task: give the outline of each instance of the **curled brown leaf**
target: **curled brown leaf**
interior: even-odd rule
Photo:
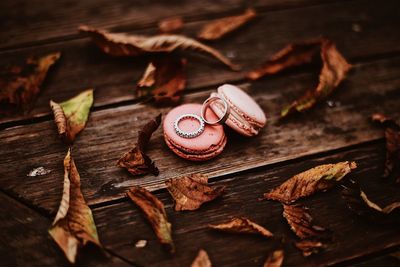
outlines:
[[[79,31],[90,36],[95,44],[101,48],[106,53],[115,56],[136,56],[144,54],[166,52],[172,52],[176,50],[191,50],[203,52],[212,56],[234,70],[238,70],[239,66],[234,64],[226,57],[218,51],[193,39],[180,35],[159,35],[147,37],[147,36],[119,33],[112,33],[87,26],[80,26]]]
[[[269,238],[273,236],[273,234],[265,228],[253,222],[246,218],[240,217],[242,218],[234,218],[230,221],[226,223],[222,223],[217,225],[209,225],[209,227],[216,230],[234,233],[243,233],[258,234],[265,237]]]
[[[278,267],[282,266],[282,265],[284,258],[284,251],[282,250],[275,250],[270,254],[264,263],[263,267]]]
[[[150,223],[153,229],[161,244],[163,244],[171,254],[175,252],[175,248],[172,237],[172,227],[168,220],[163,203],[156,197],[144,188],[138,186],[134,186],[129,190],[127,194],[130,199],[141,209]]]
[[[139,175],[151,173],[157,176],[159,173],[159,171],[155,164],[145,153],[145,148],[149,142],[152,135],[157,129],[161,122],[161,113],[155,118],[148,122],[139,132],[137,142],[134,148],[127,152],[118,160],[117,164],[119,167],[126,168],[131,174],[135,175]]]
[[[137,84],[137,90],[138,96],[142,96],[151,95],[155,99],[156,103],[173,104],[179,101],[182,92],[186,86],[186,80],[184,68],[187,60],[167,55],[163,56],[159,56],[153,59],[149,64],[140,80]]]
[[[397,176],[395,179],[397,183],[400,183],[400,125],[397,124],[395,120],[381,113],[376,113],[372,115],[372,120],[381,123],[385,127],[386,149],[386,157],[385,164],[384,177],[390,177],[392,174]]]
[[[173,198],[175,202],[175,211],[191,210],[195,210],[199,208],[203,203],[208,202],[213,200],[222,194],[226,186],[222,186],[210,187],[208,184],[208,177],[204,175],[200,174],[192,174],[180,178],[168,179],[165,183],[169,192]]]
[[[50,106],[52,110],[54,115],[54,119],[60,136],[65,142],[69,143],[73,142],[77,134],[81,132],[84,128],[86,124],[90,111],[90,109],[93,104],[93,89],[89,89],[66,101],[61,103],[57,103],[51,100],[50,101]]]
[[[317,240],[311,240],[305,239],[307,240],[302,240],[295,242],[295,246],[300,250],[301,250],[304,257],[307,257],[313,254],[315,254],[325,247],[325,245],[321,242]]]
[[[306,207],[298,205],[289,205],[283,204],[283,216],[287,221],[291,229],[300,239],[317,238],[325,237],[327,233],[326,229],[313,223],[313,220]]]
[[[354,181],[350,181],[350,182],[343,186],[342,196],[346,203],[349,209],[358,215],[366,218],[372,221],[379,223],[385,223],[400,222],[400,202],[395,202],[388,205],[382,208],[378,205],[370,200],[367,196]]]
[[[264,199],[276,200],[288,204],[294,202],[300,198],[312,195],[316,192],[327,190],[332,187],[352,170],[356,168],[356,163],[345,161],[334,164],[326,164],[315,167],[294,176],[270,192],[264,194]]]
[[[202,249],[200,250],[199,250],[198,254],[194,260],[191,265],[191,267],[211,267],[212,265],[212,264],[206,251]]]
[[[244,25],[256,17],[256,13],[254,9],[250,8],[240,15],[222,18],[211,22],[205,25],[200,31],[197,35],[198,38],[205,40],[216,40],[221,38],[229,33],[230,33]]]
[[[38,58],[30,57],[26,61],[23,67],[15,66],[8,68],[4,71],[5,73],[0,76],[0,112],[5,113],[20,111],[28,111],[32,108],[37,97],[40,92],[42,84],[46,77],[49,70],[60,57],[62,53],[58,52],[54,52]]]
[[[172,17],[170,18],[169,18],[162,20],[158,23],[158,27],[161,33],[169,34],[174,33],[178,33],[182,30],[184,23],[182,18],[180,17]]]
[[[89,242],[101,247],[93,217],[91,210],[85,200],[80,188],[80,178],[79,174],[69,150],[64,160],[64,186],[62,199],[56,216],[50,229],[49,232],[52,237],[58,245],[63,251],[67,258],[71,263],[75,263],[77,254],[79,248],[85,245]]]

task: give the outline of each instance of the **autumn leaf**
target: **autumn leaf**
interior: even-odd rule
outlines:
[[[85,200],[80,188],[80,177],[77,169],[69,150],[64,160],[64,186],[62,199],[57,214],[49,231],[50,234],[57,244],[63,251],[67,258],[71,263],[75,263],[78,249],[90,242],[100,247],[102,247],[99,240],[95,224],[91,210]]]
[[[298,205],[289,205],[283,204],[283,216],[287,221],[292,231],[301,239],[319,238],[327,236],[327,230],[320,226],[315,225],[311,216],[308,211],[308,208]]]
[[[334,164],[326,164],[315,167],[294,176],[270,192],[264,194],[264,199],[275,200],[289,204],[303,197],[309,196],[319,191],[326,191],[332,187],[345,176],[357,167],[355,162],[344,161]]]
[[[184,23],[182,18],[180,17],[173,17],[169,18],[162,20],[158,23],[158,27],[160,32],[166,34],[178,33],[182,30]]]
[[[102,30],[96,29],[85,25],[79,27],[79,31],[86,34],[91,37],[95,44],[101,48],[104,52],[113,56],[136,56],[144,54],[166,52],[172,52],[176,50],[191,50],[203,52],[212,56],[234,70],[238,70],[239,66],[232,63],[231,61],[218,51],[193,39],[180,35],[157,35],[149,37],[145,36],[121,33],[112,33]]]
[[[137,186],[130,188],[127,194],[130,199],[143,211],[146,217],[150,223],[153,229],[161,244],[162,244],[167,248],[169,252],[173,253],[175,251],[175,247],[172,238],[172,227],[168,220],[167,215],[165,211],[163,203],[156,197],[144,188]]]
[[[397,175],[396,180],[397,183],[400,183],[400,126],[392,118],[388,117],[383,114],[379,113],[372,114],[372,120],[381,123],[384,128],[385,126],[386,150],[386,157],[384,175],[385,179],[393,174]]]
[[[158,116],[147,123],[142,129],[139,133],[135,147],[126,153],[118,160],[117,164],[119,167],[126,168],[131,174],[135,175],[139,175],[151,173],[157,176],[159,173],[159,171],[155,164],[145,153],[145,148],[149,142],[152,135],[157,129],[161,122],[161,113]]]
[[[295,112],[303,112],[308,110],[327,97],[334,91],[345,78],[351,66],[337,49],[333,42],[324,38],[308,41],[302,43],[289,45],[277,53],[260,68],[250,72],[246,75],[250,79],[255,80],[267,75],[275,74],[288,68],[311,62],[315,55],[319,50],[322,63],[322,68],[319,77],[319,82],[316,88],[309,90],[302,96],[283,109],[281,112],[281,118],[285,117]]]
[[[50,106],[52,110],[54,115],[54,119],[57,126],[58,132],[61,138],[68,143],[72,143],[74,140],[77,134],[81,132],[84,128],[86,124],[90,111],[90,109],[93,104],[93,89],[89,89],[84,91],[76,96],[66,101],[61,103],[57,103],[51,100],[50,101]]]
[[[0,100],[1,112],[7,113],[14,112],[19,110],[28,111],[32,108],[37,97],[40,92],[42,84],[46,77],[49,70],[60,57],[62,53],[58,52],[54,52],[38,58],[31,57],[27,59],[24,66],[14,66],[7,69],[0,77]]]
[[[226,186],[222,186],[210,187],[208,184],[208,177],[204,175],[200,174],[193,174],[179,178],[170,179],[165,182],[168,190],[175,202],[175,211],[191,210],[195,210],[199,208],[203,203],[208,202],[213,200],[222,194]]]
[[[152,95],[156,103],[172,104],[178,102],[181,94],[186,86],[186,79],[184,69],[187,60],[166,55],[153,58],[146,69],[144,74],[140,81],[138,82],[137,87],[138,96]]]
[[[378,205],[370,200],[367,196],[354,181],[350,181],[350,182],[343,186],[342,196],[346,203],[349,209],[358,215],[379,223],[383,223],[400,222],[400,202],[395,202],[384,207],[383,208]]]
[[[229,33],[233,32],[235,30],[244,25],[256,17],[256,13],[254,9],[248,8],[243,14],[235,16],[227,17],[213,21],[205,25],[200,31],[197,36],[199,38],[205,40],[216,40],[221,38]]]
[[[206,251],[202,249],[200,250],[199,250],[198,254],[194,260],[191,265],[191,267],[211,267],[212,265],[212,264]]]
[[[317,240],[312,240],[304,239],[306,240],[302,240],[295,242],[295,246],[300,250],[301,250],[304,257],[307,257],[313,254],[315,254],[319,252],[322,249],[326,247],[323,243]]]
[[[273,235],[272,233],[263,227],[253,222],[246,218],[241,217],[243,218],[234,218],[229,222],[216,225],[209,225],[209,227],[216,230],[234,233],[243,233],[258,234],[268,238],[272,237]]]
[[[284,258],[284,251],[282,250],[275,250],[269,255],[264,264],[263,267],[278,267],[282,266],[282,265]]]

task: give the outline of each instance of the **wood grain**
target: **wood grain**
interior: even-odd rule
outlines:
[[[81,177],[83,193],[91,205],[120,198],[128,187],[139,184],[153,190],[164,186],[163,181],[174,176],[195,172],[202,172],[215,177],[304,156],[340,148],[382,138],[383,133],[381,129],[369,121],[370,114],[378,110],[396,117],[399,113],[398,105],[400,98],[400,57],[368,63],[356,65],[348,79],[329,100],[335,105],[330,108],[325,102],[306,114],[294,118],[284,123],[278,123],[276,119],[281,108],[314,84],[318,75],[304,74],[288,76],[283,75],[275,78],[262,80],[251,85],[248,92],[257,100],[269,116],[268,126],[256,138],[243,138],[227,129],[228,144],[224,152],[218,157],[210,161],[196,164],[179,158],[168,149],[164,142],[161,129],[157,131],[150,142],[148,153],[155,161],[160,170],[160,175],[156,177],[152,176],[134,177],[124,170],[116,166],[117,159],[135,143],[137,132],[146,121],[167,110],[139,104],[93,112],[90,117],[86,128],[78,138],[72,150]],[[63,174],[62,163],[66,150],[57,136],[54,123],[50,121],[12,128],[0,132],[2,147],[0,151],[0,185],[3,189],[40,207],[55,212],[61,195]],[[25,177],[32,168],[40,166],[53,170],[49,175],[33,177]],[[200,92],[186,96],[183,102],[202,102],[210,92]]]
[[[312,38],[323,35],[331,39],[337,43],[339,49],[350,62],[355,63],[360,59],[399,52],[398,40],[400,39],[400,32],[392,28],[400,22],[396,7],[397,1],[389,1],[383,5],[375,5],[369,1],[351,1],[343,3],[337,3],[270,12],[261,14],[255,21],[227,38],[211,44],[232,58],[232,60],[243,65],[245,71],[258,66],[263,60],[267,58],[290,42]],[[28,55],[44,53],[54,51],[61,51],[63,55],[59,63],[49,76],[34,109],[29,115],[0,116],[0,122],[5,122],[47,115],[50,111],[48,104],[49,100],[62,101],[89,87],[95,88],[95,107],[102,107],[109,105],[137,101],[134,93],[135,84],[140,77],[146,65],[147,57],[132,59],[120,59],[108,57],[102,53],[87,39],[80,39],[0,53],[0,64],[5,65],[20,62]],[[212,59],[189,54],[187,71],[188,81],[188,91],[209,87],[215,87],[226,82],[235,82],[243,80],[244,74],[230,71],[224,66]],[[193,36],[205,22],[187,23],[185,34]],[[136,30],[135,33],[155,33],[155,28]],[[357,24],[362,29],[357,32],[351,29]],[[296,18],[294,23],[292,18]]]
[[[302,203],[310,208],[310,213],[318,224],[329,228],[333,233],[333,240],[324,251],[319,254],[306,259],[301,254],[293,245],[296,238],[287,225],[282,216],[282,207],[280,203],[272,201],[257,201],[261,196],[293,175],[320,164],[349,160],[355,160],[359,166],[346,179],[356,180],[371,199],[383,205],[400,200],[398,189],[392,183],[379,178],[383,170],[381,163],[385,159],[384,141],[375,144],[327,156],[313,158],[280,166],[266,167],[240,174],[233,174],[212,184],[226,186],[226,193],[218,200],[203,205],[199,210],[192,212],[174,212],[171,198],[165,189],[155,193],[166,206],[166,210],[173,227],[173,236],[177,250],[176,255],[170,256],[161,247],[142,213],[129,201],[105,207],[94,209],[94,216],[103,242],[118,254],[143,266],[188,266],[200,248],[206,249],[214,266],[261,266],[268,254],[279,245],[279,241],[269,240],[255,236],[220,233],[206,227],[211,223],[220,223],[238,216],[245,216],[273,232],[277,240],[283,240],[285,253],[284,266],[323,266],[336,264],[392,247],[400,245],[400,231],[396,225],[375,225],[363,220],[349,211],[340,196],[340,186],[324,193],[319,193],[306,199]],[[134,248],[135,241],[142,239],[147,240],[149,244],[144,248]]]
[[[116,29],[136,29],[156,25],[159,20],[172,16],[182,16],[185,20],[189,21],[223,16],[240,12],[248,5],[265,10],[275,9],[282,9],[315,4],[320,2],[315,0],[258,0],[249,2],[242,0],[216,1],[197,2],[173,0],[168,2],[157,0],[150,3],[141,0],[129,1],[125,0],[109,1],[102,0],[76,1],[60,0],[62,1],[38,0],[26,1],[19,0],[15,1],[0,1],[0,37],[1,41],[0,48],[9,48],[71,38],[76,38],[76,29],[79,24],[92,24],[92,26]]]
[[[1,266],[7,267],[16,266],[71,266],[61,251],[50,237],[47,231],[51,224],[51,221],[4,194],[0,192],[0,200],[2,204],[0,210],[0,258]],[[116,257],[109,255],[104,255],[93,247],[89,247],[84,249],[78,258],[76,266],[132,266]]]

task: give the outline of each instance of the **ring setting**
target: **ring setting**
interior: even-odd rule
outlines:
[[[202,134],[205,128],[205,122],[200,116],[193,114],[184,114],[180,116],[175,120],[174,125],[175,132],[180,136],[184,138],[194,138]],[[198,121],[199,122],[199,126],[196,130],[191,132],[187,132],[183,130],[179,127],[179,123],[186,119],[193,119]]]

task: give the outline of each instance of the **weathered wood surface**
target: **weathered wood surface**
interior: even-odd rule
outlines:
[[[382,111],[394,116],[399,115],[399,108],[400,93],[399,88],[400,58],[356,65],[349,78],[331,99],[338,104],[331,109],[325,102],[317,108],[303,115],[283,123],[277,123],[277,115],[282,107],[315,83],[316,75],[304,74],[259,81],[250,86],[249,92],[260,104],[270,117],[268,125],[258,137],[254,138],[241,137],[228,130],[229,143],[224,152],[217,158],[209,162],[199,163],[188,162],[175,156],[166,146],[160,129],[155,133],[147,152],[155,161],[160,170],[160,176],[132,177],[126,170],[116,167],[116,160],[136,142],[137,132],[145,122],[154,117],[161,111],[165,113],[168,109],[159,109],[152,106],[139,104],[93,112],[84,131],[77,139],[72,151],[82,178],[82,189],[90,204],[116,199],[130,186],[139,184],[153,189],[164,187],[163,180],[196,171],[219,176],[273,163],[382,138],[383,130],[370,122],[369,117],[373,112]],[[43,208],[53,211],[57,208],[62,189],[63,170],[62,162],[66,149],[57,136],[54,123],[50,121],[12,128],[0,132],[0,138],[3,144],[0,153],[0,187]],[[49,175],[34,177],[25,177],[30,169],[39,166],[52,170]],[[186,96],[184,102],[202,102],[210,92],[201,92]],[[24,164],[17,164],[22,156]]]
[[[316,0],[257,0],[249,2],[242,0],[216,1],[168,1],[168,7],[165,1],[156,0],[151,2],[137,0],[133,1],[121,0],[113,1],[95,0],[71,2],[67,0],[57,1],[44,1],[36,0],[28,1],[19,0],[15,1],[0,1],[0,37],[1,41],[0,48],[9,48],[32,45],[39,43],[64,40],[68,38],[77,38],[76,27],[81,24],[89,23],[95,26],[122,30],[133,29],[139,29],[156,25],[159,20],[172,16],[181,16],[187,21],[215,18],[234,14],[241,11],[249,5],[262,10],[272,10],[311,5],[322,4]]]
[[[336,42],[340,50],[353,64],[362,59],[400,51],[398,43],[400,36],[398,31],[388,33],[393,25],[399,25],[400,21],[396,7],[397,1],[390,1],[383,5],[376,5],[369,1],[351,1],[342,3],[336,3],[263,13],[250,25],[222,40],[210,44],[233,58],[232,60],[243,65],[245,71],[257,66],[264,60],[290,42],[312,38],[322,35],[330,38]],[[66,99],[89,87],[95,87],[95,107],[135,100],[135,84],[144,70],[147,61],[145,57],[134,59],[122,59],[112,58],[102,53],[86,38],[34,47],[8,51],[0,53],[0,64],[4,65],[22,61],[27,56],[33,54],[40,54],[52,51],[62,51],[63,55],[59,63],[49,76],[42,92],[34,108],[30,114],[23,116],[0,116],[0,122],[9,122],[14,120],[42,116],[50,113],[48,103],[50,99],[61,101]],[[202,57],[190,57],[187,69],[188,83],[187,91],[207,87],[215,87],[225,82],[236,82],[242,80],[245,72],[240,73],[232,72],[215,60]],[[195,22],[187,24],[185,33],[192,36],[205,22]],[[139,33],[155,33],[155,28],[133,31]],[[351,28],[356,25],[362,28],[357,32]],[[336,16],[326,16],[331,12]],[[291,19],[296,17],[296,23]]]
[[[0,193],[0,256],[1,266],[5,267],[20,266],[35,266],[39,267],[46,266],[71,266],[66,260],[64,255],[51,238],[47,231],[51,224],[50,220],[46,218],[3,193]],[[116,257],[109,254],[103,254],[94,248],[90,246],[84,249],[84,253],[78,259],[77,266],[132,266],[124,261]]]
[[[225,194],[218,200],[203,205],[199,210],[191,212],[173,212],[172,200],[166,190],[158,191],[156,194],[166,206],[167,214],[173,226],[173,236],[178,251],[173,257],[163,250],[143,215],[130,201],[94,209],[94,215],[102,242],[123,257],[142,266],[188,266],[200,248],[206,249],[214,266],[260,266],[274,247],[279,246],[279,242],[254,236],[220,233],[207,228],[210,223],[220,223],[237,216],[244,216],[249,218],[270,230],[279,239],[284,239],[285,259],[285,266],[320,266],[336,264],[376,251],[400,245],[400,229],[395,225],[382,226],[361,219],[348,210],[340,195],[341,190],[340,186],[324,193],[319,193],[300,202],[310,208],[310,212],[317,223],[330,229],[333,233],[333,242],[329,243],[327,249],[319,254],[306,259],[300,253],[292,244],[295,238],[282,216],[282,207],[280,203],[272,201],[257,201],[262,195],[295,174],[317,165],[345,160],[355,160],[359,167],[347,177],[358,182],[370,198],[382,206],[400,200],[397,187],[391,182],[380,179],[383,170],[382,165],[385,157],[384,142],[378,142],[371,145],[322,157],[311,158],[306,161],[299,161],[279,166],[262,168],[241,174],[234,174],[212,184],[227,186]],[[148,245],[144,248],[135,248],[135,242],[141,239],[148,240]]]

